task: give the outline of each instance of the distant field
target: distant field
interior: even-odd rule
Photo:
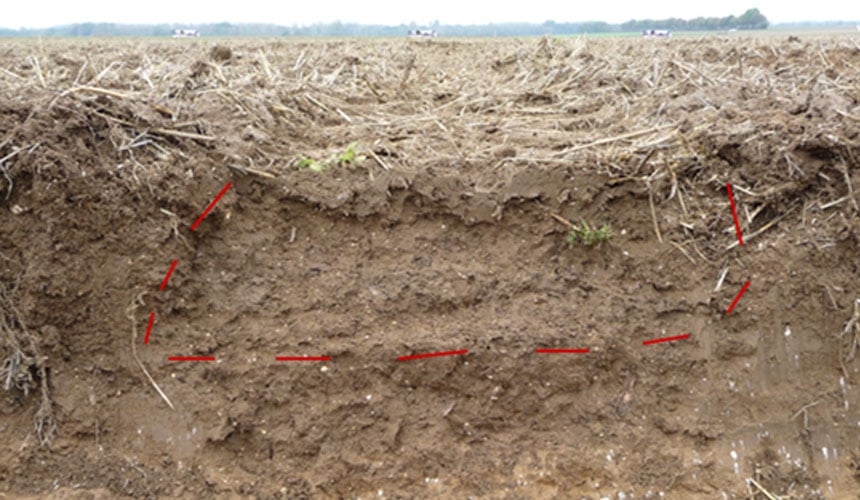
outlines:
[[[699,30],[691,31],[672,31],[672,37],[697,37],[720,36],[742,37],[757,36],[769,37],[776,36],[788,36],[792,35],[799,36],[819,36],[824,35],[828,36],[839,35],[856,35],[860,41],[860,31],[853,27],[849,26],[848,27],[826,28],[796,28],[792,29],[784,28],[775,28],[764,30],[749,30],[729,31],[725,30],[703,31]],[[563,35],[567,37],[587,37],[591,38],[620,37],[633,37],[642,36],[642,32],[635,32],[605,33],[599,33],[576,35]]]
[[[672,31],[672,38],[694,38],[714,36],[746,37],[799,36],[818,36],[855,35],[860,41],[860,31],[852,26],[829,28],[773,28],[765,30],[751,30],[729,31],[725,30],[703,31]],[[171,39],[178,43],[206,40],[258,40],[265,39],[307,41],[346,40],[380,40],[407,39],[407,36],[381,37],[235,37],[207,36],[204,32],[199,38],[175,39],[168,36],[150,37],[0,37],[1,41],[28,40],[105,40],[148,40]],[[625,32],[569,34],[549,35],[556,38],[611,38],[642,37],[641,31]],[[531,35],[503,37],[470,37],[441,35],[435,39],[420,39],[414,41],[419,42],[430,43],[441,40],[459,40],[522,39],[541,38],[541,35]]]

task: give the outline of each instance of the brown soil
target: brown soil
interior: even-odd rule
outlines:
[[[716,39],[628,40],[230,42],[215,48],[206,40],[8,42],[0,52],[0,388],[0,498],[232,497],[717,498],[852,498],[860,487],[860,355],[857,191],[860,187],[860,50],[851,39]],[[566,242],[568,227],[553,214],[574,224],[611,225],[612,240],[592,247]],[[732,183],[746,244],[737,246],[725,183]],[[228,181],[233,186],[196,231],[188,227]],[[461,349],[466,355],[398,362],[401,355]],[[364,159],[348,165],[332,160],[353,141]],[[332,356],[331,362],[278,363],[274,356]],[[298,169],[300,156],[331,164],[324,173]],[[588,354],[537,354],[535,348],[589,348]],[[136,355],[176,408],[171,410],[144,375]],[[215,356],[215,362],[169,362],[174,355]],[[685,334],[688,340],[644,346],[643,340]],[[173,258],[180,262],[165,291],[158,288]],[[746,281],[752,284],[731,315],[725,311]],[[152,311],[157,315],[149,345],[142,341]]]

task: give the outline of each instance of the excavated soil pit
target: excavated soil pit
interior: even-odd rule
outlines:
[[[629,40],[231,42],[227,51],[206,41],[60,41],[7,44],[0,55],[0,235],[0,498],[390,497],[557,498],[852,498],[860,485],[860,361],[857,174],[860,151],[860,49],[848,38]],[[611,239],[594,246],[567,240],[570,228],[610,226]],[[732,185],[745,245],[738,245],[726,184]],[[188,229],[228,181],[232,185],[195,231]],[[460,350],[466,354],[402,361],[399,356]],[[276,362],[276,356],[331,356],[329,361]],[[212,356],[214,361],[168,361],[169,356]],[[536,349],[589,349],[587,353],[543,354]],[[647,340],[684,334],[690,338],[650,345]],[[730,314],[726,311],[747,281],[750,286]],[[163,290],[159,287],[174,258],[178,265]],[[359,158],[339,162],[353,141]],[[151,312],[156,314],[148,344],[143,340]]]

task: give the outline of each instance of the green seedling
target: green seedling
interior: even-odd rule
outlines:
[[[580,243],[586,246],[594,246],[610,240],[612,238],[612,234],[610,226],[605,224],[598,229],[591,228],[586,221],[582,221],[581,225],[573,227],[569,232],[566,239],[570,245]]]
[[[356,151],[357,147],[357,143],[352,141],[341,154],[337,156],[337,164],[341,166],[354,165],[360,164],[366,160],[366,156],[360,154]]]
[[[301,156],[299,157],[298,170],[310,170],[314,172],[321,173],[328,169],[329,165],[326,163],[317,161],[313,159]]]
[[[299,156],[298,167],[299,170],[310,170],[314,172],[321,173],[335,166],[345,167],[358,165],[365,161],[367,157],[357,152],[357,143],[354,142],[349,144],[343,152],[333,155],[326,160],[320,161],[302,156]]]

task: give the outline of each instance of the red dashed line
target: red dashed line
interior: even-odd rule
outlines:
[[[591,351],[587,349],[541,349],[540,348],[536,349],[537,354],[538,353],[552,354],[559,353],[587,353]]]
[[[679,340],[690,338],[690,334],[684,334],[676,336],[660,338],[649,340],[643,341],[643,345],[648,345],[665,342],[669,342]]]
[[[155,312],[151,312],[149,319],[147,328],[144,341],[144,344],[148,344],[150,337],[151,332],[154,322],[155,316]]]
[[[397,361],[403,361],[436,357],[467,354],[468,350],[464,348],[463,350],[428,353],[420,354],[397,357]]]
[[[214,361],[217,359],[213,356],[172,356],[167,358],[170,361]]]
[[[228,182],[221,191],[209,205],[191,227],[190,230],[194,231],[197,227],[214,207],[221,198],[231,186],[231,182]]]
[[[330,361],[332,357],[328,356],[277,356],[275,361]]]
[[[744,245],[743,244],[742,234],[737,214],[735,203],[733,196],[731,185],[727,182],[726,186],[731,208],[735,226],[738,240],[740,246]]]
[[[169,280],[177,265],[178,261],[178,259],[174,259],[167,273],[160,286],[160,290],[162,290],[166,287]]]
[[[729,307],[726,312],[726,314],[730,314],[735,307],[738,302],[750,285],[750,281],[747,281],[743,286],[742,288],[734,300]]]
[[[404,361],[456,355],[463,355],[469,352],[468,349],[459,350],[416,354],[398,357],[396,361]],[[229,181],[202,213],[190,228],[192,232],[198,227],[232,185]],[[276,356],[275,360],[281,362],[315,362],[332,361],[331,356]],[[587,348],[562,348],[558,349],[538,348],[534,352],[541,354],[585,354],[591,351]],[[731,186],[727,182],[726,186],[738,239],[739,245],[744,245]],[[215,356],[169,356],[167,361],[216,361]],[[687,339],[692,335],[688,334],[659,338],[643,341],[643,345],[648,345]],[[164,290],[177,266],[179,260],[174,258],[160,286],[159,290]],[[732,312],[738,302],[750,285],[748,280],[742,288],[726,312],[727,315]],[[148,344],[154,323],[156,312],[151,312],[143,344]]]

